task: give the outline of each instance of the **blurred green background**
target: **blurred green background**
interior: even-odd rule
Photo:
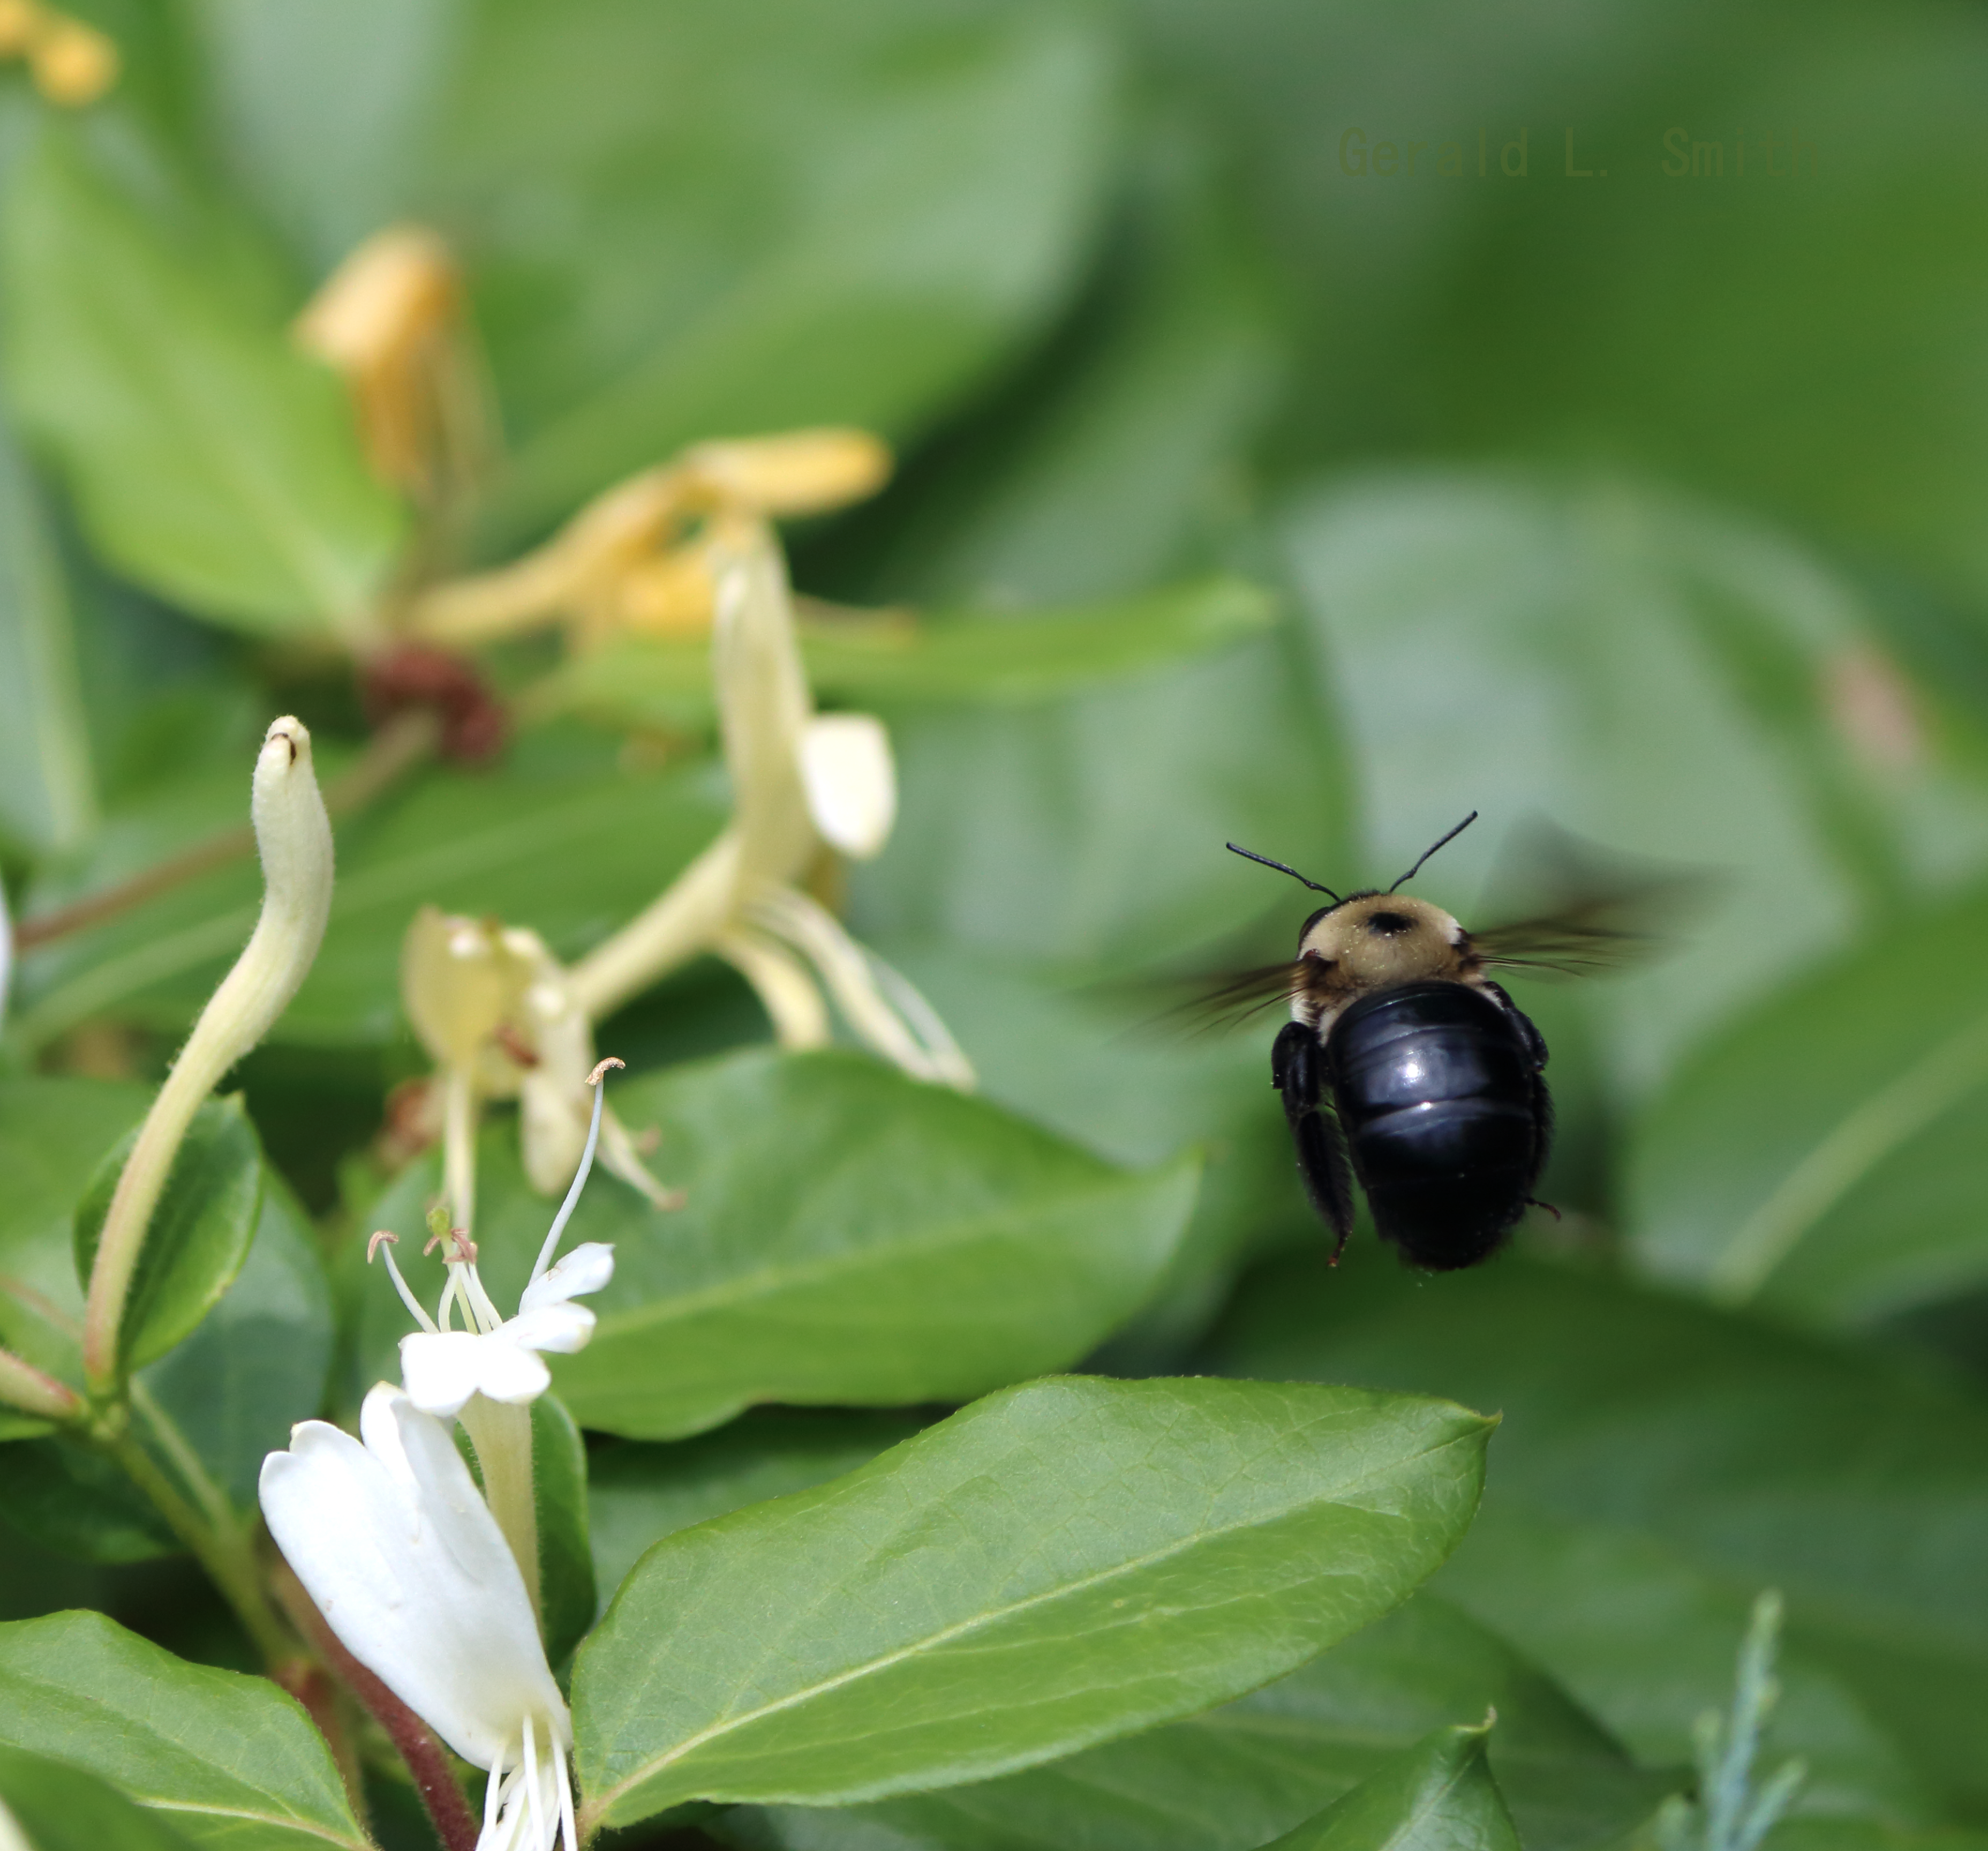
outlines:
[[[243,766],[272,712],[299,712],[334,771],[366,736],[335,613],[396,571],[405,516],[364,469],[340,395],[283,331],[328,271],[367,234],[407,219],[440,232],[461,260],[505,445],[458,562],[512,558],[615,481],[700,439],[847,422],[887,436],[900,468],[874,502],[787,532],[802,592],[997,624],[1046,610],[980,679],[820,687],[890,722],[904,807],[888,851],[850,879],[848,920],[931,997],[1001,1104],[1123,1164],[1205,1148],[1202,1202],[1172,1277],[1100,1364],[1373,1381],[1506,1409],[1484,1518],[1439,1589],[1547,1668],[1652,1765],[1682,1759],[1758,1586],[1789,1595],[1787,1738],[1817,1769],[1797,1832],[1862,1845],[1988,1824],[1988,20],[1975,5],[1372,0],[98,0],[73,8],[116,42],[122,75],[101,101],[65,110],[1,70],[0,872],[27,922],[240,821]],[[1286,955],[1303,896],[1222,850],[1233,838],[1337,886],[1386,880],[1469,808],[1484,816],[1418,883],[1469,922],[1495,905],[1500,843],[1533,818],[1718,879],[1662,963],[1593,986],[1513,986],[1551,1043],[1563,1138],[1545,1192],[1563,1209],[1481,1277],[1414,1278],[1364,1235],[1330,1279],[1293,1179],[1259,1030],[1188,1041],[1147,1030],[1196,973]],[[722,814],[706,734],[599,704],[524,725],[495,767],[429,767],[340,827],[341,891],[323,959],[244,1081],[266,1146],[334,1247],[382,1181],[372,1150],[388,1087],[421,1068],[395,993],[399,937],[418,903],[502,914],[576,956],[662,888]],[[12,1072],[94,1078],[86,1156],[102,1150],[240,942],[257,883],[238,862],[18,959],[5,1045]],[[703,963],[600,1027],[638,1071],[766,1037],[744,985]],[[6,1613],[91,1599],[185,1649],[172,1568],[83,1569],[13,1544]],[[72,1170],[18,1112],[0,1141],[46,1220]],[[866,1845],[1019,1843],[928,1818],[871,1822]],[[1169,624],[1166,599],[1200,585],[1229,615]],[[549,665],[522,648],[484,665],[506,692]],[[827,1843],[770,1818],[749,1842]]]

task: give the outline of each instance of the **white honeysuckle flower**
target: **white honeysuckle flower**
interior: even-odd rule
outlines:
[[[465,1760],[489,1772],[479,1851],[578,1851],[567,1758],[573,1741],[570,1718],[546,1661],[531,1601],[511,1550],[445,1426],[390,1384],[380,1383],[365,1398],[358,1440],[326,1422],[308,1421],[292,1428],[289,1449],[267,1455],[259,1478],[260,1505],[278,1547],[340,1643]]]
[[[421,1329],[401,1339],[400,1348],[405,1390],[414,1406],[429,1415],[453,1420],[475,1396],[517,1407],[527,1405],[547,1390],[551,1379],[543,1353],[574,1353],[590,1341],[595,1314],[572,1300],[604,1288],[613,1277],[613,1248],[604,1243],[584,1243],[554,1264],[557,1246],[588,1178],[600,1138],[606,1069],[623,1064],[612,1057],[598,1064],[587,1081],[594,1089],[592,1120],[577,1169],[542,1247],[514,1318],[504,1319],[479,1278],[475,1244],[460,1230],[437,1230],[449,1275],[434,1317],[431,1317],[406,1283],[390,1251],[398,1237],[384,1230],[372,1236],[367,1258],[383,1251],[393,1284]],[[452,1320],[459,1308],[466,1328],[457,1330]]]
[[[716,586],[712,651],[714,684],[735,807],[732,823],[643,914],[576,964],[569,973],[573,996],[595,1021],[693,956],[709,951],[732,963],[756,990],[785,1047],[825,1046],[830,1037],[825,991],[855,1034],[875,1051],[919,1078],[970,1090],[973,1070],[935,1012],[908,981],[850,939],[837,920],[803,890],[831,851],[864,859],[881,851],[895,817],[895,776],[887,735],[880,721],[864,714],[815,715],[800,655],[783,559],[766,521],[738,515],[715,523],[710,547]]]

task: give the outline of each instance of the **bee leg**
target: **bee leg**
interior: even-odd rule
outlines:
[[[1297,1164],[1311,1205],[1336,1237],[1329,1264],[1336,1266],[1351,1230],[1354,1218],[1350,1173],[1339,1126],[1323,1099],[1323,1056],[1316,1034],[1303,1024],[1293,1022],[1281,1030],[1272,1051],[1273,1082],[1280,1091],[1296,1149]]]

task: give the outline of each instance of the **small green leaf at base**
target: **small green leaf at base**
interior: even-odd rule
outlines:
[[[201,1105],[177,1153],[164,1191],[153,1213],[126,1304],[120,1342],[124,1367],[138,1369],[163,1355],[188,1336],[228,1289],[247,1258],[260,1213],[263,1178],[259,1144],[238,1094]],[[78,1278],[87,1287],[104,1220],[137,1133],[134,1131],[99,1168],[76,1212],[74,1244]]]
[[[1520,1841],[1484,1756],[1489,1721],[1480,1726],[1437,1730],[1314,1818],[1276,1841],[1264,1851],[1520,1851]]]
[[[1210,1707],[1279,1677],[1395,1606],[1455,1547],[1476,1508],[1490,1421],[1449,1403],[1345,1389],[1208,1380],[1048,1379],[991,1396],[844,1477],[678,1532],[657,1544],[631,1575],[577,1661],[574,1683],[577,1762],[595,1821],[625,1825],[692,1798],[828,1805],[984,1778]]]

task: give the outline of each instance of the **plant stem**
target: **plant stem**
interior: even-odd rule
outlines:
[[[94,894],[17,924],[15,936],[16,949],[25,952],[113,918],[203,874],[252,854],[256,844],[253,829],[245,825],[228,828]],[[363,810],[411,770],[431,756],[439,738],[439,725],[432,711],[408,709],[390,718],[370,739],[357,760],[325,788],[325,807],[336,817]]]
[[[268,1598],[249,1541],[232,1521],[222,1529],[208,1524],[128,1430],[114,1435],[99,1432],[96,1440],[147,1495],[178,1538],[192,1553],[236,1614],[272,1671],[296,1659],[298,1645]]]
[[[73,1421],[83,1412],[85,1403],[70,1388],[6,1350],[0,1348],[0,1402],[36,1416],[59,1422]]]

